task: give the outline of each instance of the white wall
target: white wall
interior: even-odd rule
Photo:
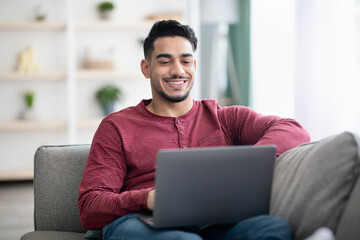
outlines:
[[[250,98],[250,105],[257,111],[266,114],[277,115],[287,117],[294,117],[294,22],[294,2],[287,0],[276,0],[272,1],[256,0],[251,0],[251,11],[251,34],[250,38],[251,44],[251,82],[250,87],[251,91]]]
[[[295,115],[312,134],[312,138],[315,140],[347,130],[360,134],[360,76],[356,73],[360,67],[357,61],[360,52],[356,43],[356,30],[360,31],[360,24],[356,25],[355,1],[331,0],[297,0],[296,5],[296,50],[295,89],[296,93],[295,110]]]
[[[251,5],[251,31],[252,91],[251,106],[256,110],[263,113],[295,118],[309,131],[313,141],[347,130],[360,134],[360,86],[359,63],[360,49],[356,40],[356,31],[360,34],[360,21],[356,22],[356,16],[359,20],[360,12],[356,13],[355,1],[331,0],[276,0],[272,1],[260,0],[252,0]]]

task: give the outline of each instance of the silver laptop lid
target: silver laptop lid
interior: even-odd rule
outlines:
[[[275,146],[230,146],[226,147],[199,148],[182,150],[162,150],[158,152],[155,186],[156,190],[155,209],[153,214],[154,218],[154,227],[173,227],[208,224],[219,224],[234,223],[253,216],[269,213],[270,197],[274,163]]]

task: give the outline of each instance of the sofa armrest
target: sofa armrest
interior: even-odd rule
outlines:
[[[35,231],[57,231],[86,233],[86,231],[81,224],[77,202],[79,187],[89,152],[90,145],[62,145],[60,146],[41,146],[36,152],[34,162],[34,190],[35,202],[34,215]]]

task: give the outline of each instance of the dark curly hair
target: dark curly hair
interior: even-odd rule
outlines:
[[[157,38],[162,37],[172,37],[179,36],[188,39],[192,46],[193,51],[196,51],[197,45],[198,40],[193,30],[190,26],[181,24],[181,23],[175,20],[164,20],[155,22],[147,37],[144,42],[143,49],[144,47],[144,55],[146,59],[150,59],[151,55],[154,50],[154,42]]]

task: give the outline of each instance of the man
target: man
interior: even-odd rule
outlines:
[[[154,182],[156,154],[159,149],[204,147],[215,146],[276,144],[278,156],[285,151],[309,140],[309,135],[296,121],[272,116],[263,116],[246,107],[241,106],[221,107],[213,100],[196,101],[192,99],[191,90],[195,80],[196,61],[193,55],[197,47],[197,39],[192,29],[175,21],[169,20],[155,23],[144,43],[145,59],[141,61],[141,69],[144,76],[150,79],[153,99],[143,101],[139,104],[109,115],[101,123],[94,137],[86,167],[80,187],[79,204],[81,221],[86,229],[102,229],[103,239],[195,239],[255,239],[264,237],[260,239],[291,239],[292,231],[288,224],[277,216],[261,216],[252,218],[236,224],[219,226],[199,226],[191,228],[156,230],[145,225],[137,219],[137,214],[152,211],[154,207],[155,195]]]

